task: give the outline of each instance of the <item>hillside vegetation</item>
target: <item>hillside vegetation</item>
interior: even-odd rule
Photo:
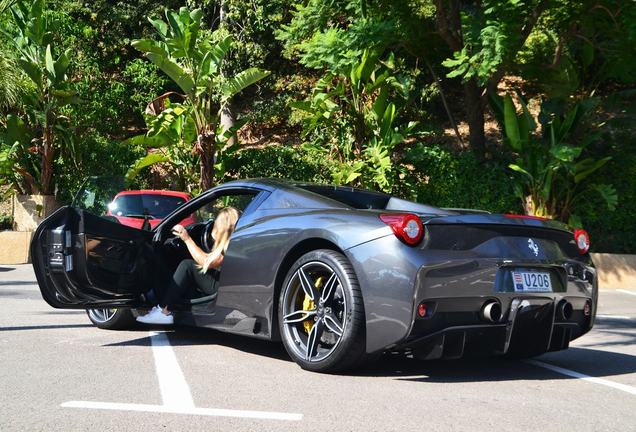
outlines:
[[[170,188],[195,193],[229,179],[264,176],[351,185],[374,189],[439,206],[476,208],[497,212],[524,213],[555,218],[590,231],[594,251],[636,253],[636,122],[636,2],[617,0],[481,0],[305,0],[295,3],[281,0],[147,1],[0,0],[0,182],[8,194],[55,194],[59,202],[68,202],[86,175],[125,175],[132,187]]]

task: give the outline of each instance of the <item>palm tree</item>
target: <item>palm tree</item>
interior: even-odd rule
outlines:
[[[232,43],[231,37],[226,37],[214,44],[214,35],[201,29],[201,21],[203,13],[199,8],[191,11],[182,6],[178,11],[166,10],[165,14],[166,20],[156,19],[149,20],[157,32],[160,40],[148,39],[133,40],[132,44],[136,49],[145,53],[147,58],[173,80],[183,93],[185,103],[196,127],[197,137],[193,147],[200,157],[200,184],[202,191],[214,185],[214,165],[216,156],[227,143],[228,133],[220,123],[221,114],[231,98],[247,87],[267,76],[269,72],[256,68],[250,68],[241,72],[230,78],[225,78],[221,72],[222,63]]]

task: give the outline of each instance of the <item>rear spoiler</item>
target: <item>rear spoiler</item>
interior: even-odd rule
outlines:
[[[474,209],[462,208],[453,208],[445,207],[441,209],[443,210],[453,212],[461,214],[491,214],[493,213],[485,210]]]
[[[522,215],[498,214],[493,214],[486,212],[480,212],[476,213],[471,213],[454,215],[426,216],[422,218],[424,224],[447,224],[451,225],[458,224],[481,225],[497,225],[520,226],[528,226],[553,229],[568,232],[572,232],[568,225],[559,221],[548,219],[529,217]]]

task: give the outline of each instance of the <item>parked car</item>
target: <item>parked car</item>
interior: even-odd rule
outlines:
[[[145,221],[148,221],[151,229],[156,227],[166,216],[191,199],[188,193],[174,191],[160,190],[129,190],[119,192],[112,201],[108,205],[107,215],[112,216],[118,220],[121,224],[140,229],[143,227]],[[194,215],[191,215],[179,223],[185,226],[196,222]]]
[[[583,230],[572,231],[559,222],[533,217],[447,210],[400,199],[391,195],[347,187],[263,179],[224,183],[181,205],[149,232],[109,221],[77,206],[63,207],[40,224],[31,243],[31,256],[42,296],[53,308],[90,309],[109,312],[93,322],[101,328],[121,328],[131,324],[134,311],[154,306],[148,295],[156,268],[174,269],[188,255],[183,243],[171,234],[172,226],[195,213],[200,221],[187,227],[191,237],[208,252],[215,211],[229,204],[242,211],[224,260],[216,295],[187,299],[179,313],[175,312],[175,322],[206,327],[262,339],[281,340],[292,359],[305,369],[326,372],[347,369],[383,351],[405,351],[421,359],[456,358],[469,354],[504,355],[527,357],[568,348],[569,342],[588,332],[594,324],[598,298],[597,275],[588,251],[590,238]]]

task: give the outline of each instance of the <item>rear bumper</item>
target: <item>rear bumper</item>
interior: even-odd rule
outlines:
[[[593,317],[590,307],[587,316],[584,311],[586,303],[591,306],[592,302],[591,298],[575,296],[557,296],[551,297],[506,295],[485,299],[481,297],[467,298],[449,298],[426,302],[435,310],[430,317],[416,319],[409,335],[395,348],[412,351],[415,356],[422,359],[457,358],[473,355],[499,355],[528,356],[537,355],[549,351],[556,351],[568,348],[570,342],[588,331],[592,327]],[[484,302],[495,301],[501,303],[503,312],[502,317],[495,322],[487,322],[479,314]],[[573,307],[571,313],[564,317],[560,307],[565,301]]]
[[[540,346],[543,351],[565,349],[570,341],[588,332],[593,327],[598,297],[596,272],[589,256],[580,256],[573,260],[562,256],[554,259],[514,259],[485,257],[474,251],[446,251],[411,248],[402,244],[392,235],[354,247],[345,251],[353,266],[362,289],[366,320],[367,352],[422,347],[426,345],[444,345],[440,357],[455,357],[474,352],[485,351],[491,354],[522,352],[524,344],[535,353]],[[530,294],[515,292],[510,281],[510,270],[527,268],[551,272],[554,292]],[[499,322],[485,322],[480,317],[480,310],[488,299],[500,302],[503,313]],[[573,309],[569,320],[560,320],[556,313],[557,307],[563,299],[571,303]],[[417,306],[423,302],[434,304],[435,314],[424,319],[417,317]],[[540,306],[541,319],[529,320],[533,315],[526,306],[528,302]],[[462,339],[462,349],[451,349],[452,340]],[[590,315],[584,316],[583,309],[588,301],[591,307]],[[537,340],[531,343],[523,340]]]

